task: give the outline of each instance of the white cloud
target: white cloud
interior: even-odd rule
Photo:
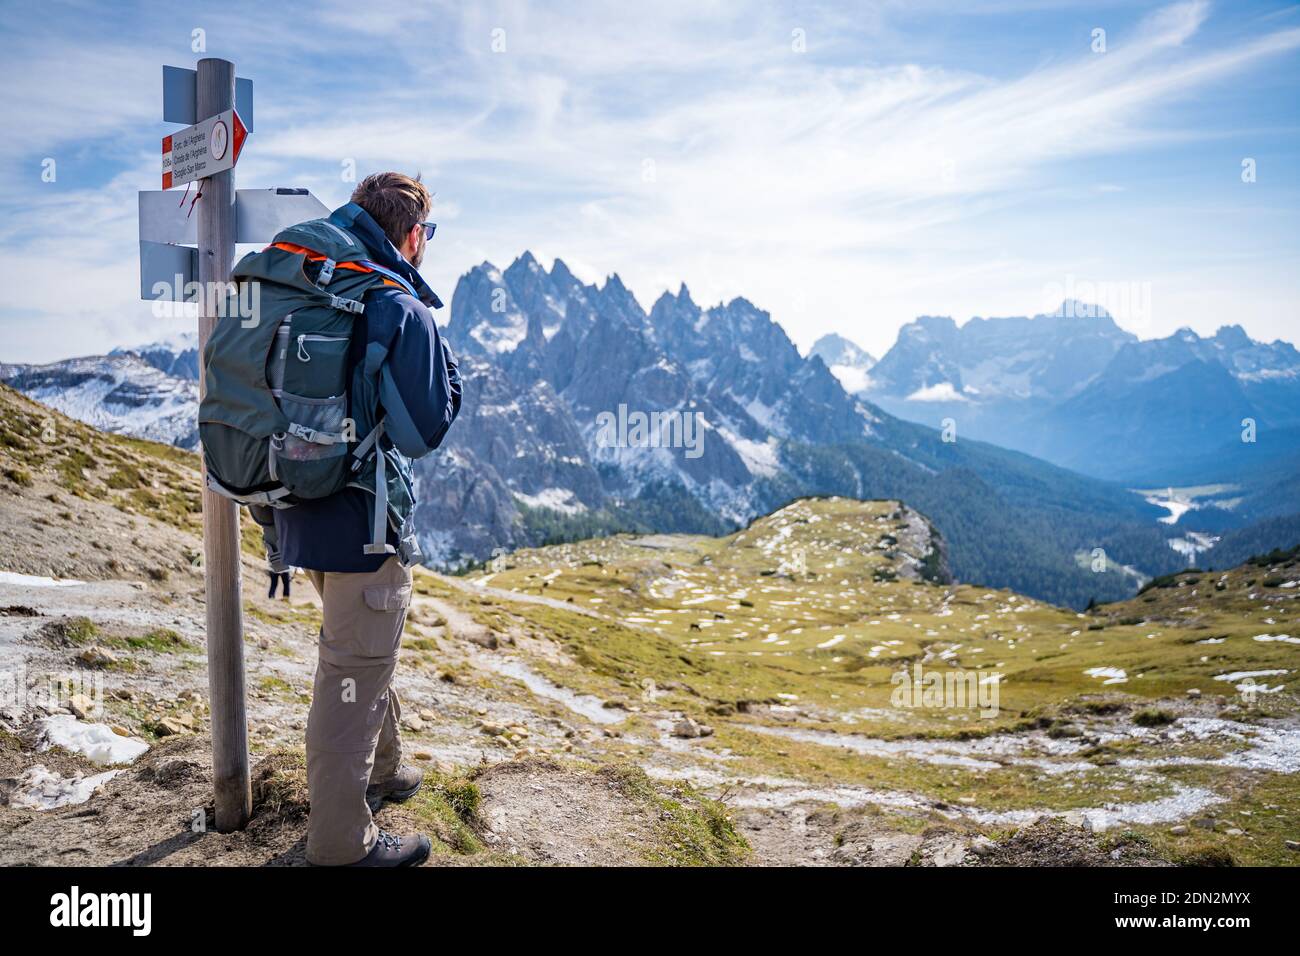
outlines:
[[[956,390],[952,384],[946,381],[923,387],[907,396],[907,400],[919,402],[963,402],[968,401],[967,397]]]
[[[854,394],[866,390],[871,384],[871,380],[867,370],[858,366],[835,364],[829,369],[847,391]]]
[[[448,295],[459,273],[485,257],[504,264],[526,248],[547,249],[592,278],[618,271],[644,304],[685,280],[702,303],[743,294],[772,313],[805,346],[824,331],[839,330],[878,354],[890,346],[897,326],[922,312],[999,314],[1034,311],[1045,283],[1070,273],[1129,279],[1160,272],[1177,291],[1157,300],[1191,303],[1177,325],[1215,320],[1199,303],[1199,267],[1113,257],[1087,242],[1096,222],[1132,216],[1140,199],[1112,170],[1073,181],[1064,166],[1189,143],[1213,133],[1168,121],[1168,110],[1205,89],[1300,46],[1300,30],[1287,29],[1201,44],[1211,11],[1206,3],[1177,3],[1157,11],[1131,31],[1112,30],[1106,55],[1091,54],[1085,38],[1044,65],[990,77],[915,54],[892,24],[889,4],[848,19],[832,9],[673,3],[644,8],[580,4],[561,12],[543,5],[371,4],[359,19],[352,4],[329,2],[313,15],[315,28],[275,43],[299,18],[259,7],[253,31],[235,6],[214,19],[210,34],[244,53],[259,84],[257,128],[239,168],[240,184],[308,185],[330,205],[347,199],[339,163],[354,159],[360,174],[384,167],[420,169],[439,193],[440,231],[424,271],[436,289]],[[134,188],[154,183],[153,159],[141,146],[105,189],[67,190],[53,207],[31,190],[0,234],[5,259],[32,277],[8,316],[66,317],[62,298],[75,286],[81,320],[102,322],[97,333],[148,324],[148,306],[134,301]],[[169,57],[158,45],[82,47],[46,55],[25,45],[21,69],[49,80],[22,120],[36,125],[43,139],[65,149],[83,125],[96,135],[140,127],[140,109],[157,110],[157,66]],[[1287,288],[1247,283],[1228,278],[1239,307],[1284,301]],[[101,232],[70,241],[52,214],[82,205]],[[1074,237],[1035,219],[1042,208],[1065,209],[1081,223]],[[809,53],[792,53],[789,32],[796,25],[807,30]],[[1073,199],[1072,189],[1098,203],[1127,203],[1113,212]],[[506,53],[491,52],[492,29],[505,29]],[[351,65],[369,44],[384,58]],[[0,150],[0,163],[26,158]]]

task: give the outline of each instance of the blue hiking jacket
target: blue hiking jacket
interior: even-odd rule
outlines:
[[[455,357],[441,337],[431,310],[443,305],[416,270],[400,254],[370,215],[353,202],[332,212],[329,220],[361,240],[376,263],[399,274],[418,292],[418,299],[404,290],[388,286],[376,288],[366,295],[364,312],[355,319],[349,358],[350,372],[363,361],[368,345],[380,342],[387,350],[389,375],[383,387],[395,389],[404,415],[387,414],[383,444],[415,458],[438,447],[459,411],[463,391]],[[373,495],[351,486],[327,498],[302,502],[291,509],[275,509],[275,525],[284,564],[323,572],[369,572],[377,570],[389,555],[363,553],[363,546],[371,540]],[[388,542],[396,547],[400,537],[389,525]]]

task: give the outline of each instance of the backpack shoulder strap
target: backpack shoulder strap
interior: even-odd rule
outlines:
[[[396,272],[378,264],[370,260],[361,260],[361,264],[382,275],[396,284],[409,294],[418,299],[418,294],[414,288],[406,279]]]

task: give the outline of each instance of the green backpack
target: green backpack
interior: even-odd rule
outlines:
[[[383,357],[367,355],[348,376],[354,318],[364,312],[364,295],[378,285],[394,285],[416,295],[406,279],[370,260],[362,242],[326,218],[300,223],[279,233],[265,250],[245,256],[232,271],[232,281],[257,287],[232,290],[226,315],[217,321],[204,349],[205,371],[199,413],[199,428],[208,489],[249,507],[262,529],[273,569],[280,566],[271,509],[291,507],[304,500],[324,498],[352,486],[375,495],[372,538],[363,550],[370,555],[396,552],[386,541],[389,523],[401,534],[413,502],[409,471],[399,457],[381,446],[384,424],[378,417],[379,369]],[[402,543],[404,564],[420,560],[412,536]],[[252,317],[240,317],[234,302],[253,302]]]

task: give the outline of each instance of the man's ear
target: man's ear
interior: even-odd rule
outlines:
[[[406,255],[414,251],[418,246],[418,232],[419,226],[418,224],[410,228],[404,238],[404,239],[399,251]]]
[[[399,254],[408,261],[418,248],[419,234],[418,230],[421,228],[418,224],[410,229],[403,239],[402,243],[398,247]]]

